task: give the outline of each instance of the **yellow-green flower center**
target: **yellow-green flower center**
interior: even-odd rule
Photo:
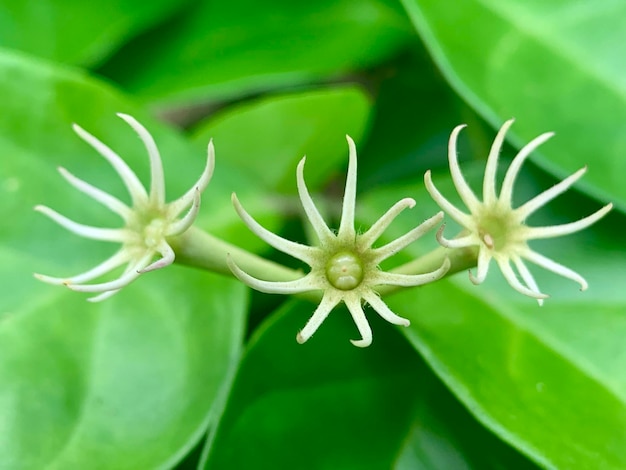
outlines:
[[[512,237],[518,224],[511,218],[511,212],[507,211],[491,209],[482,214],[479,218],[478,230],[480,238],[487,248],[497,251],[503,250],[513,241]]]
[[[335,253],[327,262],[325,271],[327,279],[332,286],[341,290],[350,290],[355,288],[363,281],[363,266],[359,257],[353,253],[346,251]]]

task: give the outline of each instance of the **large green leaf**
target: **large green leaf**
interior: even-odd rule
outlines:
[[[465,272],[457,274],[454,278],[404,292],[387,299],[395,312],[412,320],[407,336],[446,384],[482,423],[541,465],[552,468],[625,468],[626,460],[626,354],[623,346],[626,333],[626,296],[623,289],[615,288],[626,283],[626,251],[621,239],[614,237],[626,227],[623,215],[615,213],[582,233],[533,245],[546,255],[579,271],[589,282],[590,288],[582,294],[571,281],[531,266],[540,287],[551,296],[541,308],[531,299],[520,295],[506,284],[495,265],[491,267],[487,281],[481,286],[471,285]],[[396,236],[438,210],[421,185],[404,189],[395,188],[370,194],[360,207],[367,220],[371,220],[386,206],[401,196],[414,195],[420,199],[413,215],[404,214],[389,231],[388,237]],[[569,221],[598,209],[596,204],[572,191],[532,217],[530,226]],[[524,200],[555,182],[528,167],[516,188],[516,199]],[[435,181],[446,196],[454,193],[448,174]],[[422,252],[432,235],[406,249],[416,255]],[[456,232],[448,218],[446,232]],[[479,176],[481,172],[466,171]]]
[[[194,132],[194,139],[203,143],[212,138],[219,142],[220,156],[226,159],[242,173],[248,175],[250,180],[255,182],[256,187],[264,187],[285,192],[295,187],[295,174],[297,164],[304,155],[308,155],[307,174],[307,184],[314,189],[328,179],[328,173],[336,168],[338,162],[346,162],[348,148],[345,135],[350,135],[357,143],[361,140],[369,117],[370,105],[369,99],[358,86],[340,86],[279,95],[270,95],[254,101],[231,107],[211,118]]]
[[[406,8],[435,59],[453,87],[486,119],[496,127],[512,116],[519,118],[513,129],[513,140],[518,144],[547,131],[556,131],[555,141],[544,145],[534,160],[560,177],[589,163],[589,174],[582,186],[594,196],[615,202],[621,210],[626,210],[626,187],[622,181],[626,168],[626,63],[621,45],[626,42],[626,3],[614,0],[572,2],[568,1],[548,2],[517,0],[466,0],[455,3],[454,9],[444,2],[433,0],[402,0]]]
[[[271,0],[260,4],[253,0],[235,0],[226,2],[200,2],[177,22],[156,31],[122,51],[102,72],[111,77],[143,100],[161,105],[181,102],[192,103],[199,100],[222,99],[288,85],[292,86],[334,76],[375,63],[395,51],[411,33],[410,26],[399,8],[391,2],[368,0],[359,2],[328,0],[312,2],[295,2],[287,0]]]
[[[21,0],[1,0],[0,5],[0,46],[19,50],[52,60],[70,63],[89,65],[100,62],[125,41],[163,18],[181,6],[181,2],[169,0],[161,0],[146,2],[139,0],[98,0],[86,2],[71,0],[40,0],[35,3],[25,2]]]
[[[31,273],[35,271],[64,277],[86,269],[112,253],[113,247],[78,238],[31,210],[35,203],[45,203],[82,222],[117,227],[121,222],[66,184],[54,169],[59,163],[83,178],[127,200],[117,176],[98,154],[71,132],[70,121],[76,121],[116,149],[145,180],[148,156],[133,131],[114,115],[114,110],[138,114],[133,106],[113,90],[90,78],[0,51],[0,92],[4,106],[0,121],[0,219],[0,277],[2,281],[0,305],[0,467],[15,469],[111,469],[162,468],[178,460],[206,429],[215,398],[238,358],[246,300],[242,286],[231,280],[174,267],[145,275],[113,298],[99,304],[86,303],[84,295],[36,282]],[[205,158],[165,127],[139,116],[153,133],[164,155],[169,190],[178,195],[196,180]],[[167,172],[176,163],[179,172]]]
[[[314,305],[291,301],[279,310],[256,332],[243,359],[222,417],[202,468],[235,468],[364,469],[391,468],[394,461],[397,468],[404,468],[418,453],[432,464],[429,468],[443,468],[451,456],[438,452],[444,444],[438,445],[436,436],[448,442],[446,451],[455,455],[457,461],[471,462],[481,450],[494,458],[477,458],[484,463],[506,456],[508,463],[518,463],[517,468],[533,468],[525,460],[481,428],[455,400],[392,326],[371,314],[372,325],[376,332],[375,344],[364,350],[355,348],[347,341],[358,334],[346,309],[336,309],[307,345],[297,345],[294,337],[312,311]],[[412,442],[404,444],[410,425]],[[483,468],[495,468],[488,464]]]

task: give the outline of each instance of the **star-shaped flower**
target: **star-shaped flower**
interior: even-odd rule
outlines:
[[[174,261],[175,255],[167,239],[182,234],[192,225],[199,211],[201,194],[210,181],[214,166],[214,149],[211,141],[209,145],[206,167],[199,179],[181,198],[169,203],[165,203],[165,188],[162,161],[154,140],[147,130],[131,116],[121,113],[117,115],[128,123],[139,136],[146,148],[150,159],[151,183],[149,193],[144,187],[136,175],[116,153],[98,139],[74,123],[73,128],[77,134],[103,156],[113,167],[121,178],[131,197],[131,207],[115,197],[76,177],[63,168],[59,168],[59,172],[71,185],[119,215],[124,221],[123,228],[101,228],[83,225],[73,221],[45,206],[38,205],[34,208],[46,215],[65,228],[83,237],[123,244],[121,248],[107,260],[86,272],[67,278],[61,278],[35,274],[38,279],[51,284],[64,285],[75,291],[102,293],[88,300],[95,302],[106,299],[144,273],[168,266]],[[87,283],[125,264],[126,268],[117,280],[91,284]],[[178,218],[188,208],[188,213]],[[153,262],[156,255],[160,258]]]
[[[527,260],[548,270],[579,283],[583,291],[589,286],[581,275],[531,249],[527,242],[531,240],[558,237],[579,231],[593,224],[611,210],[613,204],[608,204],[596,212],[575,222],[543,227],[531,227],[524,224],[527,217],[572,186],[586,171],[586,166],[517,208],[512,208],[512,193],[515,180],[524,161],[537,147],[554,135],[550,132],[540,135],[521,149],[513,160],[505,175],[498,197],[496,193],[496,172],[499,155],[506,133],[515,120],[511,119],[502,126],[493,143],[487,161],[483,184],[483,201],[479,200],[465,180],[458,165],[456,143],[458,135],[465,125],[457,126],[451,133],[448,150],[449,166],[454,185],[462,200],[469,210],[469,215],[455,207],[437,190],[432,181],[430,170],[425,173],[425,182],[427,190],[440,207],[466,230],[456,239],[445,239],[441,228],[436,236],[444,247],[455,248],[478,246],[477,272],[475,276],[470,272],[470,280],[475,284],[481,284],[486,277],[491,259],[495,260],[508,283],[518,292],[537,299],[540,305],[547,296],[541,292],[523,260]],[[520,282],[510,263],[516,267],[522,280]]]
[[[402,199],[393,206],[365,233],[356,233],[354,221],[355,213],[357,158],[355,145],[350,137],[346,135],[349,146],[349,163],[341,218],[338,233],[331,231],[314,204],[304,182],[303,172],[305,157],[297,165],[297,188],[305,212],[319,241],[318,246],[308,246],[284,239],[262,227],[245,211],[234,194],[232,199],[235,209],[249,228],[262,239],[275,248],[308,264],[311,268],[310,272],[298,280],[283,282],[264,281],[253,277],[241,270],[229,256],[228,261],[231,270],[241,281],[262,292],[285,294],[294,294],[318,290],[324,291],[321,301],[306,325],[297,335],[296,340],[302,344],[312,336],[334,307],[343,301],[350,312],[362,338],[350,341],[356,346],[365,347],[371,345],[372,333],[362,307],[362,302],[368,302],[381,317],[394,324],[408,326],[409,321],[394,314],[376,292],[376,286],[384,285],[403,286],[418,286],[438,279],[446,273],[450,265],[448,259],[435,271],[423,274],[407,275],[380,271],[378,264],[402,249],[439,223],[443,216],[442,211],[399,238],[378,248],[371,247],[402,209],[414,207],[415,201],[410,198]]]

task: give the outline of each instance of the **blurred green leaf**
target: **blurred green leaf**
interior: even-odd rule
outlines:
[[[626,5],[618,0],[541,2],[516,0],[496,1],[463,0],[452,7],[443,2],[428,0],[402,0],[405,7],[442,71],[456,91],[496,128],[511,115],[519,119],[513,128],[512,141],[518,144],[547,131],[556,131],[557,137],[532,158],[555,175],[563,176],[587,164],[591,170],[580,186],[596,197],[615,202],[621,210],[626,210],[626,187],[622,182],[626,169],[626,59],[621,46],[626,40]]]
[[[361,139],[368,121],[370,106],[369,99],[358,86],[342,86],[281,95],[267,96],[254,101],[231,107],[211,118],[194,132],[193,136],[195,141],[206,142],[212,137],[219,146],[220,159],[225,159],[254,182],[256,188],[263,187],[284,192],[294,189],[296,166],[302,157],[307,154],[307,184],[314,188],[328,180],[328,174],[336,168],[338,163],[347,161],[347,143],[344,135],[349,134],[358,143]]]
[[[71,0],[40,0],[33,2],[18,0],[1,0],[0,5],[0,47],[16,49],[48,59],[66,63],[90,65],[100,62],[131,37],[146,29],[189,2],[185,1],[160,0],[148,2],[137,0],[94,0],[86,2]]]
[[[400,8],[393,2],[370,0],[355,2],[348,0],[325,0],[314,2],[294,2],[287,0],[266,1],[261,5],[253,0],[236,0],[225,2],[200,2],[179,20],[144,37],[129,46],[100,71],[119,83],[144,101],[161,106],[227,98],[336,77],[358,68],[369,66],[391,55],[412,35],[411,28]]]
[[[131,129],[114,115],[114,111],[130,112],[139,117],[154,134],[164,156],[167,171],[175,155],[178,172],[167,172],[167,186],[178,195],[196,180],[205,160],[174,133],[145,118],[114,90],[85,76],[0,51],[0,96],[5,97],[0,118],[0,219],[0,277],[3,281],[0,307],[0,467],[15,469],[130,469],[167,467],[182,457],[206,429],[215,398],[238,358],[246,301],[243,287],[235,281],[176,267],[144,275],[113,298],[101,304],[86,303],[84,295],[40,283],[31,276],[34,271],[61,276],[83,271],[112,253],[113,246],[78,238],[31,209],[35,203],[47,204],[80,221],[101,226],[120,226],[120,221],[65,183],[53,168],[60,163],[80,177],[126,199],[118,177],[103,159],[71,131],[70,122],[75,120],[119,152],[144,181],[148,172],[146,151]]]
[[[452,459],[471,468],[472,462],[485,464],[480,469],[498,468],[495,462],[504,461],[512,468],[536,468],[526,460],[479,425],[445,388],[393,327],[383,321],[372,311],[368,312],[375,334],[375,343],[363,351],[353,347],[347,340],[358,335],[349,314],[344,308],[335,310],[306,345],[298,345],[293,338],[312,312],[313,305],[293,301],[288,303],[263,324],[251,341],[233,386],[224,415],[209,446],[204,468],[338,468],[347,469],[414,468],[465,468],[443,466]],[[421,467],[407,466],[418,456],[430,465]],[[411,440],[404,437],[410,432]]]

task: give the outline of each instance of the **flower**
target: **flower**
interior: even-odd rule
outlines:
[[[491,259],[495,260],[509,285],[518,292],[537,299],[540,306],[548,296],[540,291],[533,277],[523,260],[527,260],[550,271],[579,283],[583,291],[589,286],[581,275],[531,249],[526,242],[530,240],[552,238],[577,232],[593,224],[611,210],[613,204],[608,204],[594,213],[575,222],[543,227],[529,227],[524,223],[527,217],[572,186],[586,171],[586,166],[517,208],[512,208],[512,193],[514,182],[523,163],[532,151],[555,134],[549,132],[538,136],[520,150],[506,172],[499,195],[497,197],[495,179],[499,153],[506,133],[515,120],[511,119],[504,124],[497,134],[488,156],[483,185],[483,202],[479,201],[463,177],[457,159],[456,143],[458,135],[465,125],[459,125],[452,131],[449,141],[448,153],[450,172],[457,191],[470,213],[466,214],[454,206],[437,190],[432,181],[430,170],[425,173],[425,182],[427,190],[440,207],[466,230],[459,237],[451,240],[443,237],[443,225],[436,236],[440,244],[450,248],[478,246],[477,272],[475,276],[469,271],[470,280],[475,284],[481,284],[486,277]],[[522,281],[517,278],[511,263],[517,268]]]
[[[182,234],[192,225],[199,211],[201,193],[209,183],[214,169],[214,149],[211,141],[208,146],[208,153],[206,166],[198,181],[179,199],[166,204],[164,178],[161,158],[154,140],[147,130],[131,116],[119,112],[118,116],[128,123],[139,136],[146,148],[150,159],[151,183],[149,193],[143,186],[136,175],[121,158],[106,145],[77,125],[73,125],[74,131],[105,158],[111,164],[122,180],[130,194],[132,203],[130,207],[113,196],[76,177],[63,168],[59,168],[59,172],[71,185],[119,215],[124,221],[124,228],[101,228],[83,225],[73,221],[45,206],[39,205],[35,208],[68,230],[86,238],[121,243],[121,248],[111,257],[90,270],[68,278],[58,278],[35,273],[36,278],[47,283],[66,286],[73,290],[81,292],[100,292],[101,294],[87,300],[95,302],[106,299],[144,273],[168,266],[174,261],[175,255],[167,239]],[[124,264],[126,268],[117,280],[93,284],[87,283]],[[188,208],[186,215],[179,218],[180,214]],[[159,259],[153,262],[153,258],[158,255]]]
[[[228,262],[233,274],[243,282],[259,291],[269,293],[293,294],[322,289],[323,295],[320,303],[305,326],[297,335],[296,340],[302,344],[312,336],[334,307],[344,301],[361,335],[361,340],[350,340],[355,346],[364,347],[371,345],[372,333],[362,307],[362,301],[368,302],[382,318],[396,325],[409,326],[409,321],[394,314],[377,294],[374,287],[381,285],[418,286],[438,279],[446,273],[450,265],[448,259],[435,271],[423,274],[409,275],[385,272],[378,269],[378,264],[402,249],[439,223],[443,217],[442,211],[399,238],[381,247],[373,248],[373,244],[401,211],[414,206],[416,202],[410,198],[402,199],[393,206],[365,233],[357,233],[354,225],[356,190],[357,157],[355,145],[350,137],[346,135],[349,147],[349,164],[339,230],[335,235],[327,225],[313,202],[304,182],[303,172],[305,157],[297,165],[297,188],[305,213],[313,228],[319,242],[318,246],[308,246],[285,239],[261,227],[243,208],[234,193],[232,198],[235,209],[247,226],[257,235],[273,247],[308,264],[311,268],[310,272],[300,279],[284,282],[264,281],[251,276],[238,267],[229,255]]]

